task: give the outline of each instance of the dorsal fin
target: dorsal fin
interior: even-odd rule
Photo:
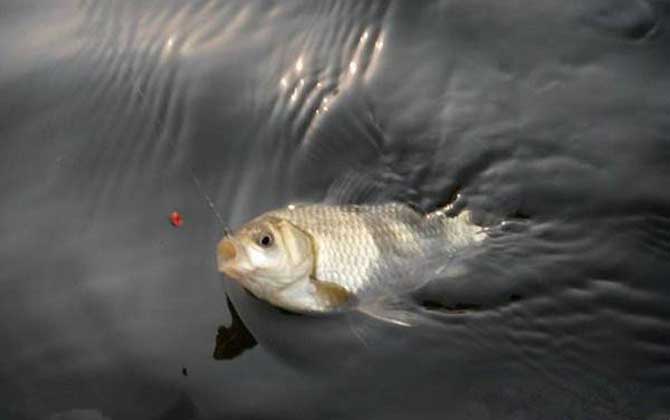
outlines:
[[[338,205],[361,204],[369,204],[387,201],[389,197],[386,186],[368,173],[351,170],[335,180],[330,186],[324,199],[325,204]]]

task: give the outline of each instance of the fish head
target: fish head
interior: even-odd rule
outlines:
[[[311,236],[287,220],[278,217],[265,215],[251,221],[232,234],[226,236],[219,242],[217,250],[217,261],[219,270],[235,280],[258,297],[271,300],[273,294],[297,282],[309,277],[313,271],[315,260]]]

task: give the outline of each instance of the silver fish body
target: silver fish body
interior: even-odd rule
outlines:
[[[338,206],[316,205],[292,206],[268,214],[287,220],[313,236],[316,258],[314,277],[319,280],[336,284],[362,300],[378,291],[392,289],[397,292],[403,289],[416,287],[411,274],[419,272],[418,267],[437,258],[447,258],[459,249],[484,238],[482,228],[471,223],[468,212],[463,212],[460,217],[450,218],[440,212],[424,215],[402,203],[390,203],[381,205],[358,205]]]
[[[230,237],[225,237],[219,244],[219,269],[237,280],[255,295],[285,309],[303,312],[327,312],[365,305],[378,299],[409,291],[421,285],[426,276],[420,271],[424,267],[446,262],[457,252],[481,241],[487,236],[482,228],[472,223],[469,212],[463,211],[456,217],[449,217],[442,211],[423,214],[402,203],[389,203],[380,205],[357,205],[335,206],[319,204],[293,205],[266,213],[248,223]]]

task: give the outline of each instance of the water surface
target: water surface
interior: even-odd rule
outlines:
[[[668,8],[664,1],[453,1],[409,2],[61,1],[51,2],[5,0],[0,8],[0,265],[0,417],[11,419],[353,418],[544,419],[666,419],[670,414],[670,254],[669,131]],[[233,227],[268,209],[292,202],[321,200],[332,181],[353,170],[363,170],[387,188],[389,199],[407,199],[428,210],[454,199],[483,222],[513,218],[518,223],[466,258],[463,274],[433,281],[414,298],[440,314],[438,324],[403,329],[358,316],[308,317],[285,314],[248,295],[216,272],[214,250],[223,229],[207,200]],[[233,323],[249,330],[239,350],[216,349]],[[174,209],[184,216],[184,226],[175,230],[167,219]]]

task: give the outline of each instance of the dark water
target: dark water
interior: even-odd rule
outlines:
[[[304,419],[670,419],[670,35],[670,5],[661,0],[372,2],[70,1],[0,1],[0,371],[0,419],[187,419],[191,418]],[[440,315],[440,324],[405,329],[355,315],[316,318],[285,314],[253,298],[218,275],[213,254],[222,229],[207,202],[208,196],[227,224],[237,225],[265,210],[294,201],[321,199],[331,182],[353,168],[363,169],[389,186],[389,198],[406,197],[426,209],[456,199],[483,221],[512,218],[522,225],[494,238],[466,261],[467,271],[453,279],[436,279],[415,297],[430,308],[470,308]],[[172,210],[181,211],[185,223],[177,230],[167,220]]]

